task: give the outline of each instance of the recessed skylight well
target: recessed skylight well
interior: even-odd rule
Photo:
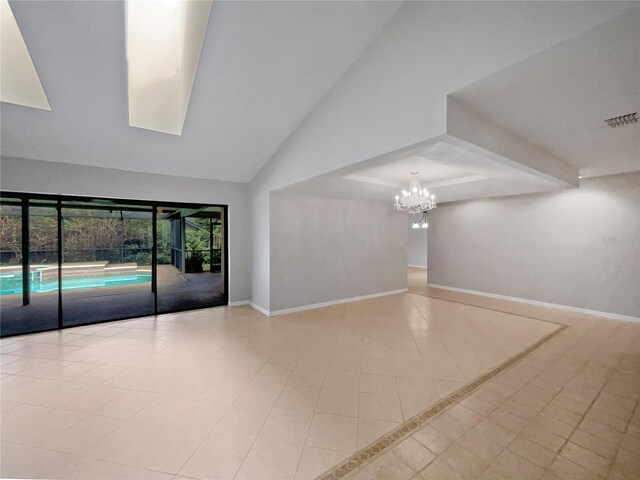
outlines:
[[[186,113],[213,2],[209,0],[127,0],[126,5],[126,22],[129,111],[129,122],[131,126],[177,135],[181,135]]]
[[[51,111],[51,108],[24,40],[12,10],[7,0],[0,0],[1,31],[0,40],[1,45],[0,56],[1,60],[0,65],[1,74],[0,79],[0,101]]]

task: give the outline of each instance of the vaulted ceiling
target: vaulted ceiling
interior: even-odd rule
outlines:
[[[244,182],[249,181],[364,50],[400,6],[402,2],[214,2],[181,137],[129,126],[128,114],[125,27],[125,4],[121,1],[82,2],[72,1],[11,1],[11,6],[51,106],[51,112],[5,103],[1,107],[1,145],[2,155],[146,172]]]
[[[447,133],[419,144],[363,161],[281,189],[284,193],[358,199],[389,202],[409,181],[411,172],[417,171],[422,184],[442,202],[547,191],[579,185],[579,178],[640,171],[640,122],[611,129],[604,119],[640,111],[640,8],[635,8],[449,94],[448,107],[460,104],[463,108],[447,108]]]
[[[51,107],[51,112],[2,102],[0,122],[2,155],[163,174],[244,182],[249,182],[340,79],[401,6],[401,2],[221,2],[213,4],[181,136],[131,127],[127,81],[127,62],[124,0],[108,1],[10,1],[11,6]],[[638,75],[640,71],[640,8],[628,12],[449,94],[450,98],[486,123],[498,125],[508,135],[534,147],[533,156],[545,151],[572,175],[600,175],[639,170],[639,125],[612,130],[603,124],[605,118],[639,110],[640,102]],[[472,140],[456,137],[471,143],[463,146],[449,138],[437,138],[384,160],[377,159],[334,172],[314,183],[297,185],[301,192],[340,196],[357,194],[372,199],[385,197],[405,181],[409,171],[430,172],[422,178],[445,200],[543,190],[568,184],[532,178],[530,172],[518,166],[519,158],[504,158],[497,162],[484,152],[471,150]],[[455,118],[450,109],[447,120]]]

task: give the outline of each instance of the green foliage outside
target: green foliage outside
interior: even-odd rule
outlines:
[[[209,247],[210,240],[209,219],[203,218],[188,218],[186,228],[186,254],[185,271],[188,273],[199,273],[203,271],[209,271],[211,262]],[[220,263],[220,250],[214,238],[213,263],[219,265]],[[219,237],[221,233],[221,227],[218,225],[214,225],[213,230],[214,237]]]
[[[63,256],[65,262],[107,261],[113,263],[136,263],[140,265],[152,265],[152,229],[151,214],[142,213],[121,218],[120,212],[99,211],[76,209],[64,209],[63,238],[64,251]],[[57,263],[57,221],[55,208],[46,207],[31,207],[30,212],[30,260],[32,264]],[[209,218],[188,218],[186,229],[186,250],[185,269],[195,271],[209,270],[210,262],[209,244],[210,240]],[[20,208],[3,205],[0,214],[0,250],[2,254],[1,260],[3,265],[19,265],[22,260],[22,234]],[[157,224],[158,264],[171,264],[171,220],[159,220]],[[219,237],[221,233],[221,226],[215,225],[212,231],[217,238],[214,244],[214,264],[220,264]]]

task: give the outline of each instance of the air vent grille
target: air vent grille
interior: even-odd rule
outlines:
[[[605,123],[612,128],[616,128],[622,126],[633,124],[638,122],[638,112],[634,112],[622,116],[614,117],[604,120]]]

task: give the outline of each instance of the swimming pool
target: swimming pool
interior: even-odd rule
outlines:
[[[143,284],[151,281],[151,274],[138,274],[132,275],[127,275],[92,277],[79,277],[63,278],[62,285],[62,290],[72,290],[104,288]],[[20,294],[22,291],[22,275],[0,275],[0,296]],[[49,281],[38,281],[36,277],[32,277],[30,292],[43,293],[56,291],[58,288],[58,284],[57,280]]]

